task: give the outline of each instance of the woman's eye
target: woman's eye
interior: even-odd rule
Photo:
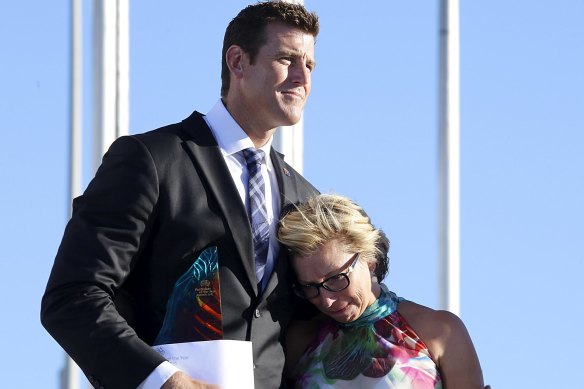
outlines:
[[[343,279],[344,278],[343,275],[339,274],[332,277],[327,280],[327,283],[334,283],[339,281]]]

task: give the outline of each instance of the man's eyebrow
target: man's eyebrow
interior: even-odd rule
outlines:
[[[305,56],[307,57],[306,63],[313,68],[316,67],[316,62],[307,56],[306,54],[294,49],[282,49],[277,52],[276,56],[288,56],[296,58],[301,58]]]
[[[298,50],[283,48],[277,52],[278,57],[279,56],[284,55],[288,56],[301,57],[302,55],[300,51]]]

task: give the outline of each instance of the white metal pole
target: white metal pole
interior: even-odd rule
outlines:
[[[118,0],[117,3],[117,83],[117,119],[116,128],[117,130],[116,137],[129,134],[129,0]]]
[[[297,171],[301,174],[303,173],[303,118],[296,124],[292,126],[279,127],[274,136],[273,147],[285,155],[286,162],[292,166]],[[304,0],[285,0],[291,3],[304,4]]]
[[[71,0],[72,10],[71,58],[70,101],[70,127],[71,134],[70,145],[70,173],[69,196],[71,201],[80,194],[82,177],[82,108],[82,77],[83,73],[82,50],[82,7],[81,0]]]
[[[61,372],[61,389],[80,389],[80,379],[79,368],[71,358],[66,354],[65,366]]]
[[[440,106],[440,233],[441,237],[440,270],[440,307],[456,314],[460,314],[460,154],[460,80],[459,0],[441,0],[440,7]]]
[[[94,5],[94,166],[95,170],[100,165],[102,156],[116,138],[128,133],[129,69],[129,5],[128,0],[95,0]]]
[[[303,120],[302,118],[297,124],[290,126],[279,127],[274,136],[273,144],[274,148],[284,154],[286,162],[292,166],[298,172],[302,175],[303,169]]]
[[[79,195],[81,191],[82,171],[82,72],[83,65],[82,60],[82,7],[81,0],[71,0],[71,40],[70,87],[70,114],[69,187],[69,200],[68,205],[72,203],[73,199]],[[79,389],[79,369],[73,360],[65,353],[65,365],[61,373],[61,388],[66,389]]]

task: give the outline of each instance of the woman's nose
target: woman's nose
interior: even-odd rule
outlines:
[[[331,292],[323,288],[320,288],[319,294],[318,298],[320,303],[323,308],[329,308],[336,300],[335,292]]]

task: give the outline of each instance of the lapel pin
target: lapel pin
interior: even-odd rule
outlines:
[[[288,169],[284,167],[282,170],[285,175],[289,177],[290,177],[290,173]]]

